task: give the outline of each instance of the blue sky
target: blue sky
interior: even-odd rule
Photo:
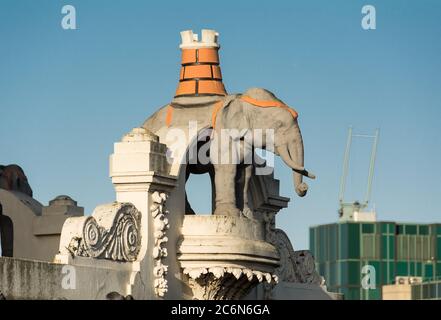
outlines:
[[[69,194],[91,213],[96,205],[114,200],[113,188],[108,175],[108,158],[114,143],[133,127],[138,126],[159,107],[170,101],[176,88],[179,69],[179,31],[189,29],[213,28],[220,32],[222,70],[226,87],[230,93],[242,92],[251,87],[266,87],[298,111],[305,144],[306,166],[319,177],[311,182],[308,197],[298,199],[293,190],[290,170],[277,158],[275,176],[281,180],[281,194],[292,198],[289,208],[280,212],[276,220],[289,235],[296,249],[308,248],[308,226],[337,221],[338,193],[347,129],[351,124],[357,133],[373,133],[376,128],[381,129],[372,198],[380,220],[424,222],[441,221],[441,212],[438,201],[441,196],[441,131],[439,123],[441,116],[441,25],[439,21],[441,2],[434,0],[344,1],[163,1],[54,1],[0,0],[0,164],[17,163],[24,168],[37,199],[45,204],[58,194]],[[355,200],[363,196],[370,144],[356,140],[354,145],[347,197]],[[200,196],[208,188],[208,177],[191,178],[190,197],[199,211],[208,212],[210,195]],[[361,29],[361,7],[366,4],[375,5],[377,12],[377,29],[369,31]],[[62,17],[61,9],[64,4],[74,5],[77,11],[77,30],[63,30],[60,25]]]

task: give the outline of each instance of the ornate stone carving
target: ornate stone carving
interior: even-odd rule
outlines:
[[[296,262],[294,258],[294,251],[291,243],[285,232],[279,229],[274,229],[271,237],[275,246],[279,253],[280,259],[280,265],[275,271],[282,281],[293,282],[298,282],[296,271]]]
[[[140,249],[141,238],[140,227],[141,214],[131,203],[122,203],[114,202],[114,203],[100,206],[96,208],[92,216],[70,219],[81,219],[80,230],[75,230],[76,235],[72,237],[67,249],[73,256],[77,256],[90,257],[100,259],[107,259],[117,261],[128,262],[135,261]]]
[[[246,295],[252,287],[259,283],[277,283],[278,277],[269,273],[246,268],[226,267],[212,267],[210,268],[185,268],[183,272],[184,274],[188,275],[188,283],[193,291],[194,299],[201,300],[223,300],[240,299]]]
[[[280,281],[287,282],[310,284],[314,284],[322,286],[326,290],[324,278],[319,275],[315,268],[314,256],[307,250],[294,251],[291,243],[288,237],[284,231],[275,228],[275,217],[274,213],[264,213],[263,217],[265,224],[265,236],[266,240],[275,246],[280,256],[280,266],[275,270],[275,274],[278,276]],[[274,283],[263,283],[264,295],[264,300],[270,300],[273,298],[273,290],[276,284]]]
[[[288,237],[284,231],[276,228],[272,237],[275,239],[274,245],[276,246],[280,256],[280,266],[276,269],[276,273],[282,281],[323,285],[323,278],[318,273],[315,268],[315,263],[312,254],[307,250],[294,251],[291,243]]]
[[[308,283],[320,285],[324,285],[324,278],[320,276],[316,270],[315,265],[314,257],[309,250],[294,251],[294,258],[296,265],[296,269],[297,277],[301,283]]]
[[[168,290],[167,278],[166,280],[168,266],[163,264],[163,260],[167,255],[167,249],[165,246],[168,240],[166,233],[169,228],[169,224],[167,216],[168,212],[165,207],[165,203],[168,197],[167,193],[155,191],[151,196],[152,204],[150,209],[153,220],[154,244],[152,255],[155,261],[155,265],[153,271],[155,279],[154,284],[155,294],[162,298]]]

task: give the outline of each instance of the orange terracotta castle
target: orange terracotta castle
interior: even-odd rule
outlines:
[[[182,51],[181,68],[179,82],[176,92],[175,97],[186,96],[218,95],[223,96],[227,94],[222,79],[221,70],[219,64],[219,52],[220,47],[218,43],[218,33],[213,30],[208,30],[204,29],[202,32],[202,38],[200,42],[197,35],[190,30],[181,32],[182,43],[180,47]]]

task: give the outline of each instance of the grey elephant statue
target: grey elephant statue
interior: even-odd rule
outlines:
[[[200,134],[205,130],[213,130],[215,134],[205,134],[192,144],[198,149],[193,155],[200,155],[199,149],[208,144],[207,151],[212,159],[213,153],[220,154],[225,153],[221,148],[222,130],[236,133],[228,135],[229,143],[239,145],[238,159],[233,162],[213,162],[189,161],[187,166],[186,179],[191,173],[198,174],[209,173],[212,181],[213,207],[214,214],[239,216],[240,212],[249,210],[248,201],[248,185],[255,167],[252,162],[245,162],[247,158],[256,156],[254,151],[256,147],[268,150],[281,157],[287,166],[292,169],[295,191],[301,198],[307,194],[308,186],[303,180],[304,176],[314,179],[314,175],[306,170],[304,166],[304,148],[301,132],[298,124],[297,113],[280,100],[268,90],[253,87],[242,94],[219,96],[181,97],[175,97],[171,104],[164,106],[144,122],[143,127],[155,133],[172,128],[187,128],[189,121],[197,121]],[[246,134],[260,129],[262,133],[262,138],[258,146],[247,143]],[[272,130],[274,136],[272,145],[267,145],[265,132]],[[187,201],[186,213],[194,213]],[[237,182],[242,179],[242,184]]]

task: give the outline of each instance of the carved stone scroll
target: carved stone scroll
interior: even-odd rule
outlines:
[[[92,216],[76,218],[70,218],[68,222],[76,222],[67,225],[68,232],[73,235],[66,249],[73,257],[78,256],[112,260],[116,261],[127,262],[135,261],[138,255],[140,249],[141,237],[140,228],[141,214],[131,203],[115,203],[98,206],[95,210]]]

